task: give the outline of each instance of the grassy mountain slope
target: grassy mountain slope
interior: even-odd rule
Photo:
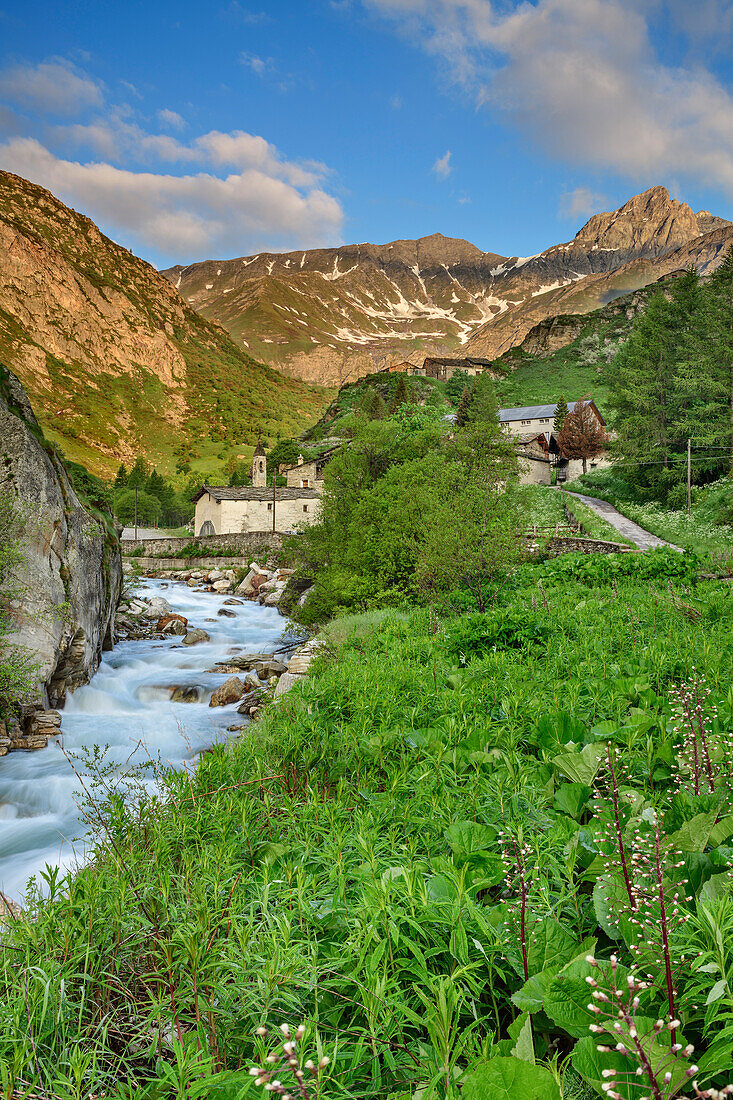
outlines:
[[[178,452],[214,465],[237,453],[247,454],[261,432],[266,439],[292,435],[316,418],[330,395],[263,366],[237,347],[224,329],[190,309],[170,283],[151,266],[105,237],[89,219],[66,207],[49,192],[9,173],[0,172],[0,359],[19,375],[28,391],[46,435],[61,446],[68,455],[98,473],[109,474],[119,462],[141,453],[164,469],[172,469]]]
[[[494,363],[502,375],[497,382],[497,393],[502,407],[513,407],[554,402],[561,393],[568,400],[575,400],[591,393],[601,407],[608,390],[602,379],[602,369],[629,335],[635,318],[646,306],[651,295],[669,283],[665,279],[615,299],[607,305],[587,313],[565,314],[546,319],[532,328],[519,345],[510,349]]]

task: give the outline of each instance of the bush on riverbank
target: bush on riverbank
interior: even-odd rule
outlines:
[[[674,970],[674,1008],[680,1041],[694,1044],[699,1084],[727,1083],[733,1050],[725,1025],[733,1005],[732,822],[727,809],[731,778],[726,742],[733,728],[731,592],[723,583],[698,583],[693,573],[667,577],[667,553],[619,557],[623,570],[593,579],[573,575],[571,557],[522,568],[486,615],[441,621],[428,610],[361,617],[347,643],[237,744],[205,754],[195,775],[163,774],[163,794],[126,807],[115,790],[116,776],[103,777],[88,815],[98,843],[95,859],[74,880],[48,875],[49,901],[32,900],[30,918],[7,929],[0,967],[0,1062],[6,1094],[30,1081],[39,1096],[238,1097],[261,1094],[247,1070],[273,1046],[280,1025],[304,1023],[303,1058],[330,1056],[319,1097],[479,1100],[570,1100],[600,1092],[604,1069],[635,1070],[634,1059],[597,1052],[586,977],[609,981],[611,955],[618,956],[621,981],[635,959],[654,979],[641,993],[636,1028],[659,1064],[668,1028],[654,1040],[654,1020],[670,1019],[655,902],[646,900],[643,954],[631,950],[639,935],[613,918],[624,913],[623,892],[608,903],[599,882],[616,892],[615,855],[605,838],[615,819],[602,761],[616,753],[620,831],[628,846],[659,831],[663,893],[677,893],[680,918],[667,923],[673,957],[689,960]],[[715,790],[695,794],[688,736],[672,712],[672,684],[694,684],[693,669],[707,680],[708,743]],[[591,953],[602,962],[597,971],[583,960]],[[295,1094],[287,1068],[277,1076]]]

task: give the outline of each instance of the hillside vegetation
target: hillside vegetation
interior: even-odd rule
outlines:
[[[122,460],[133,461],[140,454],[170,473],[179,455],[190,452],[206,472],[255,444],[260,433],[266,438],[295,434],[316,418],[329,395],[261,365],[236,346],[224,329],[191,310],[170,283],[151,266],[105,237],[89,219],[71,210],[45,190],[9,173],[0,172],[0,360],[17,373],[26,387],[46,433],[72,459],[103,475],[112,474]]]

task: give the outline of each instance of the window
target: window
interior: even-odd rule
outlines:
[[[306,488],[310,487],[309,486],[309,479],[306,478],[301,480],[301,487]]]
[[[267,505],[267,509],[268,511],[272,511],[272,502],[269,502]]]
[[[303,505],[303,512],[306,513],[308,512],[308,505]]]
[[[549,418],[542,418],[540,421],[540,423],[549,423]]]
[[[532,423],[531,420],[527,419],[521,421],[522,425],[529,425]]]

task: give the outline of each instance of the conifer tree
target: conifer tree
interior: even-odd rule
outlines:
[[[127,486],[128,479],[128,475],[126,467],[123,461],[119,467],[115,478],[114,485],[115,488],[123,488]]]
[[[556,406],[553,426],[555,435],[559,437],[569,412],[568,406],[565,397],[561,393]]]
[[[462,429],[468,423],[469,410],[476,391],[476,384],[475,382],[465,387],[461,396],[455,416],[455,426]]]
[[[413,402],[413,397],[407,384],[405,375],[401,374],[393,396],[389,406],[389,415],[393,414],[401,405]]]
[[[368,420],[381,420],[386,418],[387,414],[387,407],[381,392],[375,388],[371,388],[362,404],[362,411]]]
[[[596,457],[604,450],[608,442],[607,433],[596,417],[590,405],[580,399],[575,404],[574,413],[568,413],[558,440],[558,444],[563,455],[570,459],[581,459],[583,463],[583,473],[586,473],[588,459]]]
[[[707,285],[699,296],[691,337],[686,342],[687,353],[680,364],[678,384],[685,400],[685,413],[681,426],[682,433],[695,439],[697,447],[707,448],[709,454],[728,455],[730,468],[733,472],[733,249],[730,249],[721,265],[711,276]]]

